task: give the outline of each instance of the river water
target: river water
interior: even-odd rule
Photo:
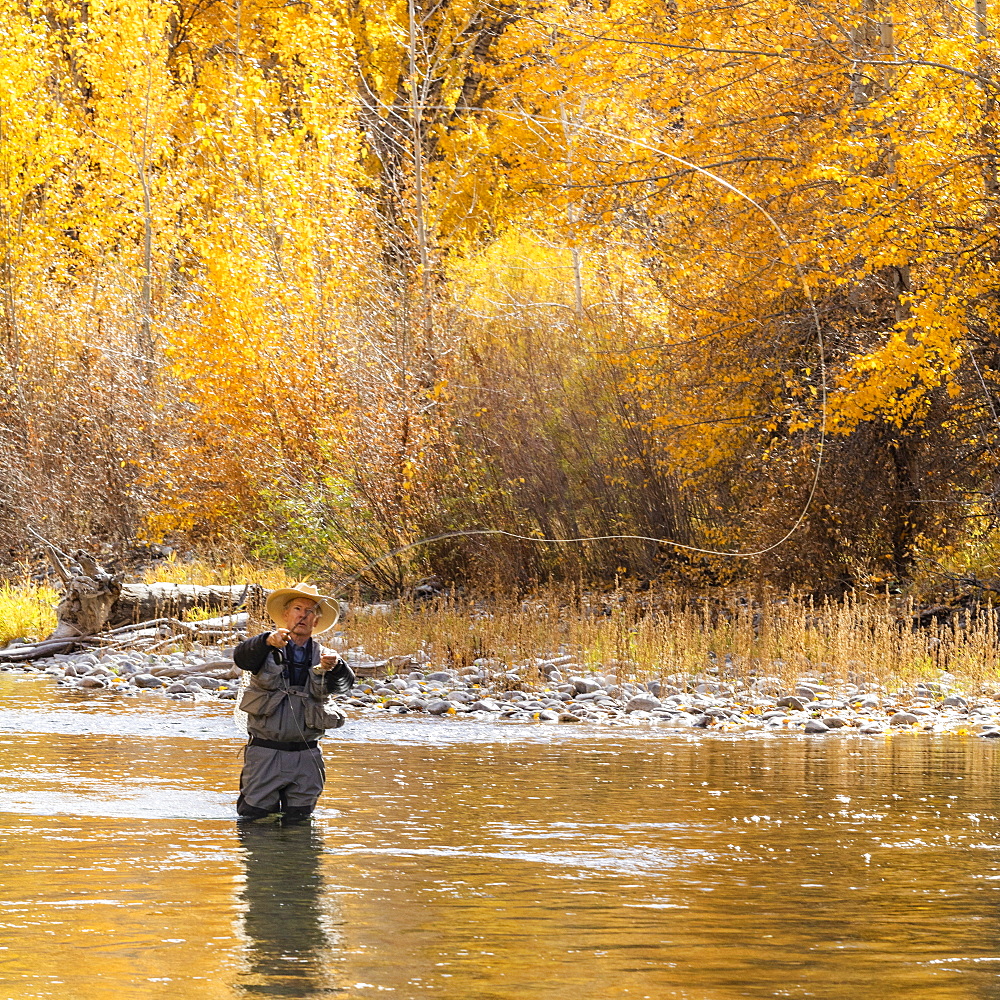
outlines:
[[[418,718],[358,719],[326,740],[327,787],[312,826],[285,828],[269,823],[238,829],[232,817],[241,741],[225,705],[64,692],[38,676],[0,674],[0,997],[75,1000],[150,998],[437,998],[441,1000],[810,997],[886,1000],[905,991],[924,1000],[1000,997],[1000,820],[995,806],[999,747],[992,741],[960,736],[720,736],[640,729],[476,723]]]

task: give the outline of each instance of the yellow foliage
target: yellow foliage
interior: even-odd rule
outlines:
[[[32,640],[44,638],[54,630],[56,625],[55,607],[59,599],[58,593],[50,587],[26,583],[17,585],[4,581],[0,586],[0,648],[15,638]]]
[[[843,439],[885,427],[887,448],[931,425],[974,436],[977,453],[991,454],[996,422],[971,395],[995,379],[1000,360],[989,357],[973,380],[969,348],[996,342],[997,130],[992,9],[986,26],[941,0],[908,4],[904,31],[886,5],[827,0],[805,8],[755,0],[719,14],[718,6],[649,0],[484,4],[474,0],[356,0],[326,5],[97,3],[46,12],[0,0],[6,43],[0,54],[0,399],[6,422],[30,443],[64,406],[68,431],[24,458],[40,482],[71,465],[81,435],[103,450],[115,495],[151,538],[176,531],[211,540],[233,527],[254,538],[290,520],[323,561],[337,562],[344,546],[362,563],[451,519],[459,497],[480,489],[516,520],[524,470],[493,465],[505,405],[521,405],[526,383],[574,402],[573,426],[613,427],[625,445],[609,467],[580,476],[624,491],[612,527],[650,503],[626,493],[645,490],[660,505],[683,485],[690,532],[724,546],[740,533],[713,512],[747,502],[731,471],[753,460],[760,505],[782,520],[802,505],[821,430]],[[484,399],[484,352],[524,361],[522,375]],[[132,436],[112,446],[94,415],[128,399]],[[39,388],[40,375],[74,369],[87,391],[77,399]],[[588,463],[553,436],[550,449],[562,471]],[[560,372],[537,361],[538,342],[561,357]]]

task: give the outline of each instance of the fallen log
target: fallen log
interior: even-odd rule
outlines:
[[[258,589],[255,585],[213,586],[201,586],[165,583],[127,584],[121,587],[121,592],[108,613],[106,625],[113,629],[160,617],[180,618],[186,612],[197,609],[217,609],[221,612],[229,612],[243,605],[253,590]]]
[[[79,646],[95,644],[91,637],[82,637],[78,637],[41,640],[36,643],[23,643],[0,650],[0,663],[28,662],[36,659],[40,659],[58,654],[71,652]]]
[[[69,556],[33,531],[44,544],[47,555],[63,582],[63,595],[56,609],[58,625],[49,637],[36,643],[26,643],[0,650],[0,663],[24,662],[60,653],[68,653],[78,646],[97,645],[106,648],[126,648],[130,643],[144,645],[151,640],[158,646],[182,639],[192,641],[224,639],[247,624],[248,614],[234,615],[235,610],[248,602],[252,607],[263,606],[267,591],[256,584],[225,586],[201,586],[164,583],[122,585],[123,574],[110,574],[90,555],[81,549]],[[200,622],[183,622],[183,614],[195,609],[212,609],[220,612],[222,616]]]

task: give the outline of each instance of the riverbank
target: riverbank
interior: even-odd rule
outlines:
[[[728,732],[799,732],[818,735],[858,733],[868,735],[904,730],[1000,737],[1000,692],[964,691],[950,674],[890,689],[882,683],[826,682],[815,674],[803,674],[791,681],[776,675],[719,677],[716,667],[696,675],[671,674],[642,681],[627,678],[624,671],[612,666],[591,670],[566,654],[512,665],[484,658],[462,668],[441,668],[422,653],[377,661],[360,648],[341,651],[359,676],[353,691],[336,699],[349,715],[424,714],[448,722],[470,719],[527,724],[572,724],[584,726],[636,726]],[[241,673],[231,659],[232,648],[197,646],[163,654],[100,651],[54,657],[34,663],[1,669],[50,675],[58,686],[90,697],[158,697],[181,701],[208,699],[236,701]]]

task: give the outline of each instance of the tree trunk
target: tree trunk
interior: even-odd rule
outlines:
[[[114,628],[163,617],[181,618],[185,612],[195,609],[215,609],[222,613],[228,613],[244,603],[251,591],[251,585],[221,586],[206,587],[163,583],[147,584],[128,584],[122,587],[120,595],[109,610],[105,627]]]
[[[64,581],[64,593],[56,609],[58,621],[57,628],[49,638],[54,639],[93,635],[105,628],[110,610],[121,594],[123,574],[110,575],[86,552],[79,550],[72,557],[79,569],[70,575],[54,550],[50,548],[49,555]]]

